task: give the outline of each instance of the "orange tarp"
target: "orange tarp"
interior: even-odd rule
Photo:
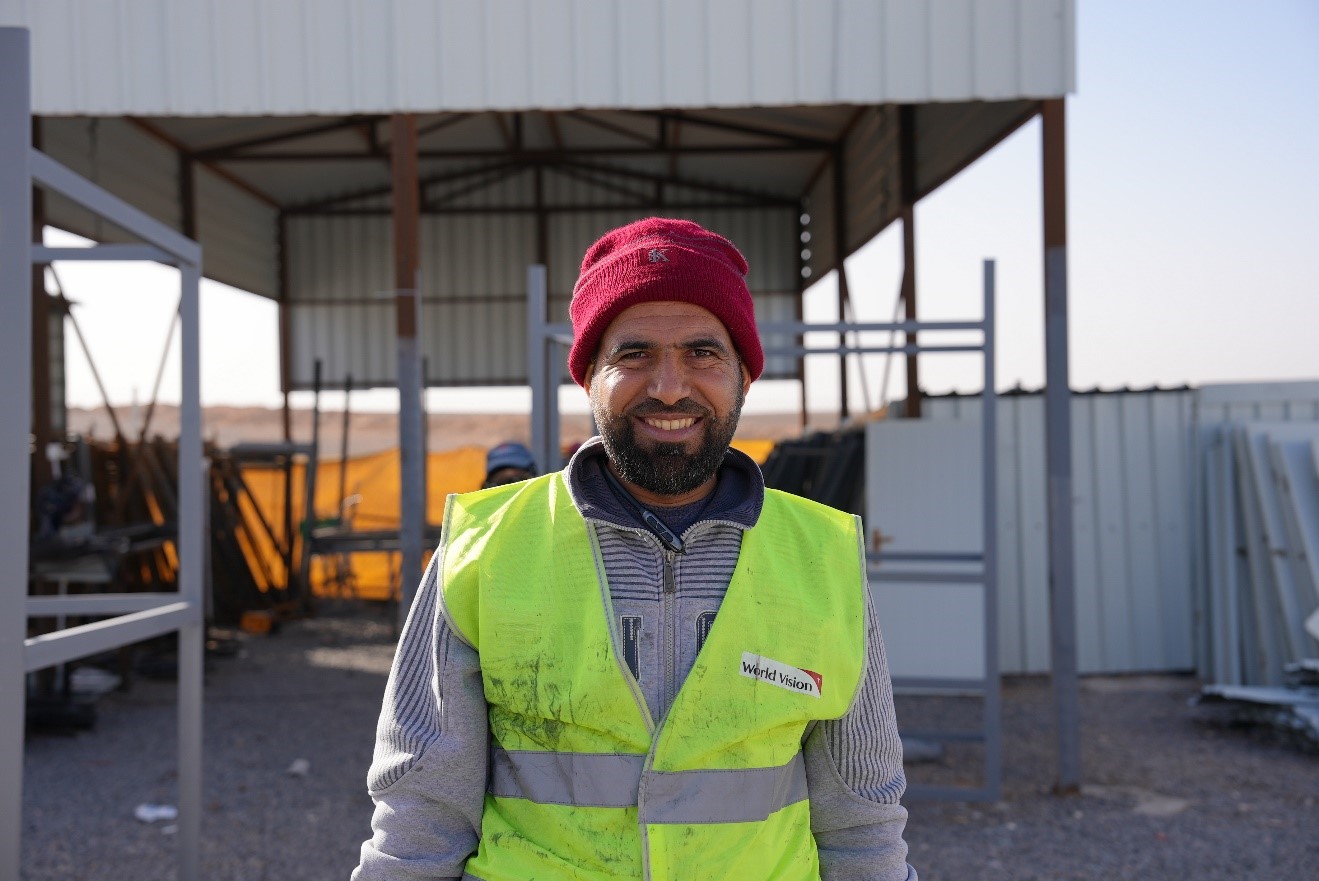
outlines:
[[[363,531],[394,530],[399,529],[400,455],[397,448],[347,460],[341,484],[341,463],[337,460],[321,460],[316,474],[315,511],[317,526],[333,525]],[[398,554],[394,552],[360,552],[349,555],[319,555],[312,560],[311,577],[314,594],[321,596],[348,596],[382,601],[398,595]],[[484,476],[485,448],[473,446],[429,454],[427,463],[428,523],[441,523],[447,495],[479,489]],[[279,533],[284,522],[284,488],[282,471],[249,466],[244,469],[244,479],[267,521]],[[270,572],[275,583],[283,583],[283,562],[276,549],[259,529],[251,529],[244,549],[263,589],[269,589],[263,572]],[[304,471],[302,464],[295,464],[291,478],[295,531],[302,522]],[[732,444],[762,464],[774,446],[772,440],[737,440]],[[245,502],[239,502],[249,523],[255,523],[256,515]],[[426,548],[427,560],[433,548]]]

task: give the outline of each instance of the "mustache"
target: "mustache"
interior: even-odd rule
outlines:
[[[637,405],[629,410],[628,414],[637,418],[644,418],[660,414],[672,414],[676,412],[697,417],[707,418],[713,415],[712,411],[689,398],[684,399],[672,404],[666,404],[652,398]]]

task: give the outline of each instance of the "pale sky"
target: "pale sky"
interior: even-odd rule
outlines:
[[[1077,92],[1068,99],[1069,259],[1071,384],[1078,389],[1319,378],[1319,41],[1319,1],[1078,0]],[[1038,387],[1043,379],[1043,332],[1039,121],[1032,122],[917,206],[919,317],[933,319],[979,318],[981,261],[991,256],[998,264],[998,387]],[[178,293],[175,271],[157,266],[64,263],[56,268],[113,402],[149,399]],[[208,281],[202,287],[202,404],[280,406],[275,303]],[[858,320],[888,321],[892,314],[901,270],[900,227],[896,224],[847,262]],[[929,355],[921,359],[922,385],[931,392],[979,390],[979,367],[974,356]],[[526,390],[432,390],[430,411],[528,409]],[[67,331],[69,405],[96,406],[102,402],[72,329]],[[811,409],[837,409],[836,358],[808,359]],[[756,383],[747,401],[747,411],[797,409],[796,383]],[[835,296],[832,274],[807,291],[807,320],[833,320]],[[396,393],[384,390],[353,395],[353,409],[394,410]],[[880,399],[881,356],[865,358],[865,384],[871,407]],[[176,338],[160,400],[179,401]],[[901,397],[905,382],[900,359],[893,364],[888,395]],[[853,409],[863,407],[860,367],[853,360],[851,385]],[[563,409],[582,410],[583,394],[573,387],[561,395]],[[326,395],[322,406],[337,410],[341,396]],[[68,236],[48,234],[48,244],[67,243]]]

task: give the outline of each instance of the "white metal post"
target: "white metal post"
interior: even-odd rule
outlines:
[[[558,437],[550,434],[551,411],[558,411],[557,386],[552,385],[547,369],[549,348],[552,344],[547,336],[545,326],[547,319],[547,267],[542,264],[529,265],[527,274],[528,306],[527,350],[528,354],[527,372],[532,398],[531,449],[541,474],[552,470],[550,452]]]
[[[1042,102],[1042,150],[1044,210],[1045,370],[1046,467],[1048,476],[1048,523],[1051,647],[1051,668],[1058,732],[1058,769],[1055,790],[1060,794],[1076,795],[1081,788],[1079,691],[1076,632],[1073,511],[1073,478],[1071,432],[1071,396],[1069,376],[1065,145],[1065,100],[1052,99]]]
[[[983,333],[982,452],[982,560],[984,580],[983,601],[985,632],[983,731],[985,735],[985,789],[988,799],[998,801],[1001,796],[1002,774],[1001,678],[1000,674],[998,572],[998,477],[997,469],[998,431],[995,357],[996,265],[994,260],[983,261]]]
[[[29,35],[25,29],[0,28],[0,306],[6,319],[0,323],[0,375],[10,379],[0,385],[0,465],[0,497],[10,509],[0,522],[0,878],[19,878],[21,862],[23,732],[25,724],[25,654],[28,547],[29,454],[28,440],[31,405],[31,225]]]
[[[202,267],[195,264],[181,264],[181,398],[178,467],[178,491],[179,590],[189,609],[188,621],[178,629],[179,866],[179,881],[197,881],[199,873],[202,791],[204,624],[204,483],[201,427],[199,333],[199,287]]]
[[[400,629],[406,621],[422,574],[423,544],[427,520],[424,458],[427,454],[422,426],[422,348],[420,272],[418,254],[419,220],[419,186],[417,178],[417,138],[415,117],[409,114],[395,114],[392,118],[391,168],[393,184],[393,223],[397,351],[397,381],[399,404],[401,507],[400,528],[401,583],[398,622]]]

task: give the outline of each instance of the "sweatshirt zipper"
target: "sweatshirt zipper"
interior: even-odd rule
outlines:
[[[676,696],[676,642],[677,638],[676,609],[675,552],[665,549],[662,592],[662,617],[664,629],[664,705],[660,716],[665,717]]]
[[[652,731],[652,742],[643,766],[641,787],[638,793],[638,823],[641,841],[643,877],[646,881],[652,881],[652,872],[650,862],[648,827],[642,818],[645,801],[645,781],[652,768],[662,728],[675,699],[677,626],[676,621],[676,583],[675,574],[676,552],[664,548],[662,595],[662,639],[664,647],[662,698],[664,704],[658,723]]]

